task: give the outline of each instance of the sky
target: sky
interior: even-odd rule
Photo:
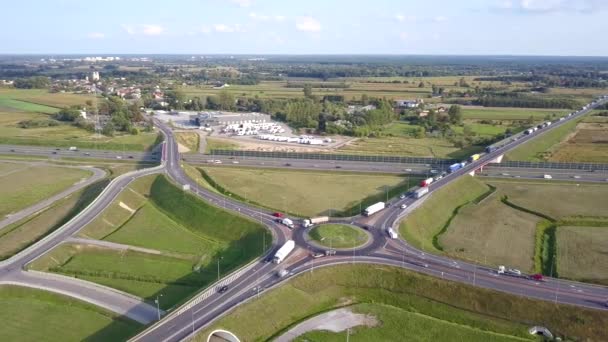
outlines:
[[[0,54],[270,54],[425,54],[448,55],[544,55],[608,56],[608,46],[605,42],[608,31],[608,0],[326,0],[111,0],[97,1],[75,0],[28,0],[24,1],[8,1],[3,7],[3,28],[0,32]]]

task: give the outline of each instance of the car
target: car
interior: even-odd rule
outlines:
[[[279,212],[275,212],[271,214],[273,215],[272,216],[279,218],[281,218],[285,215]]]
[[[407,205],[405,204],[403,204],[399,207],[402,209],[406,209],[407,207]]]
[[[120,156],[116,156],[116,159],[122,159],[122,157]]]
[[[401,194],[399,197],[401,199],[403,199],[407,196],[405,194]]]
[[[432,174],[436,174],[440,172],[437,170],[432,169],[431,171],[430,169],[430,173]]]
[[[62,150],[59,148],[54,149],[57,151],[58,151]]]
[[[552,176],[548,174],[546,174],[542,177],[545,179],[552,179]]]
[[[582,176],[574,175],[573,178],[576,179],[580,179],[581,177]]]
[[[502,173],[502,176],[510,176],[510,174],[508,173]]]
[[[215,160],[215,162],[213,163],[218,164],[222,164],[222,161],[220,160]]]
[[[218,291],[221,294],[227,292],[228,288],[228,287],[229,286],[225,285],[221,287],[220,287]]]
[[[340,169],[343,168],[339,165],[336,165],[335,167],[336,169]]]
[[[131,156],[128,156],[129,159],[133,159],[134,157],[130,155]]]
[[[13,149],[9,150],[12,152],[15,152],[15,150]]]
[[[89,152],[85,152],[84,155],[89,156],[90,156],[90,153]]]
[[[231,162],[234,164],[239,164],[239,162],[235,160]]]
[[[53,151],[52,154],[57,154],[57,151]]]
[[[508,271],[508,273],[519,276],[523,275],[521,271],[517,269],[513,269],[509,268]]]
[[[336,251],[334,250],[326,250],[325,252],[325,256],[331,256],[336,254]]]
[[[315,253],[311,254],[312,257],[316,259],[316,258],[320,258],[325,256],[325,253],[323,253],[317,252],[319,253]]]
[[[292,165],[289,163],[285,163],[285,166],[289,167]]]
[[[368,230],[368,231],[372,229],[373,227],[374,226],[366,225],[362,225],[362,227],[364,230]]]
[[[407,168],[409,169],[404,169],[405,172],[412,172],[412,169],[411,169]]]
[[[530,275],[530,279],[537,281],[543,281],[543,275],[541,274],[532,274],[534,275]]]

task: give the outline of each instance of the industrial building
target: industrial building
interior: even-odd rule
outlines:
[[[207,112],[201,112],[190,116],[190,120],[193,124],[206,127],[217,126],[238,125],[248,123],[268,123],[272,122],[269,114],[257,113],[230,113],[206,111]]]

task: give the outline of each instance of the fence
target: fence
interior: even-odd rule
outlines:
[[[352,155],[340,154],[318,153],[279,152],[254,151],[238,150],[211,149],[210,155],[215,155],[239,157],[265,158],[280,159],[296,159],[319,160],[347,161],[360,162],[396,163],[411,164],[420,164],[449,165],[459,161],[455,159],[448,159],[421,157],[407,157],[393,156],[371,155]]]
[[[608,171],[608,164],[594,163],[580,163],[558,162],[538,162],[516,161],[504,161],[501,163],[491,163],[487,166],[502,167],[527,168],[544,169],[564,169],[573,170],[596,171]]]

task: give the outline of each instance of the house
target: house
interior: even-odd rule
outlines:
[[[428,110],[424,110],[419,113],[419,117],[422,117],[420,118],[428,116],[429,112]]]
[[[395,100],[395,103],[396,107],[401,108],[416,108],[420,106],[423,102],[423,100],[422,99],[410,100],[405,100],[401,99],[403,100]]]

